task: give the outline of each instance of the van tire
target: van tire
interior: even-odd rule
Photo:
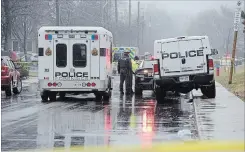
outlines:
[[[51,101],[56,101],[56,92],[51,91],[48,93],[49,99]]]
[[[94,93],[95,97],[96,102],[97,101],[101,101],[103,96],[102,95],[102,94],[98,92],[99,93]]]
[[[111,96],[111,91],[107,91],[109,92],[105,92],[103,95],[103,100],[105,101],[109,101],[109,100]]]
[[[66,92],[59,92],[59,96],[61,100],[64,100],[66,95]]]
[[[216,96],[216,87],[215,82],[212,82],[210,86],[203,86],[201,87],[201,91],[203,94],[204,95],[209,98],[215,98]]]
[[[48,100],[48,92],[46,91],[45,90],[41,96],[42,102],[47,102]]]

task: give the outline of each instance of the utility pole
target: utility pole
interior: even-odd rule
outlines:
[[[116,28],[115,32],[116,30],[115,35],[114,42],[116,43],[114,43],[116,47],[117,45],[117,39],[118,35],[117,37],[118,32],[117,34],[118,26],[118,13],[117,0],[115,0],[115,19],[116,21],[115,30]]]
[[[102,10],[102,24],[104,28],[105,26],[105,24],[104,17],[105,19],[104,14],[106,13],[104,13],[106,5],[108,4],[108,0],[105,1],[107,2],[103,5]]]
[[[138,27],[137,32],[138,32],[137,39],[137,45],[139,49],[139,43],[140,37],[139,39],[140,35],[139,36],[140,32],[140,1],[138,1],[138,13],[137,26]]]
[[[232,84],[233,71],[234,67],[235,56],[236,50],[237,37],[238,33],[238,27],[240,23],[241,17],[241,6],[240,8],[241,3],[239,0],[237,3],[237,8],[235,13],[234,24],[234,35],[233,46],[232,55],[231,62],[231,66],[229,78],[229,82],[227,83]]]
[[[144,22],[145,24],[144,19],[144,13],[141,14],[143,14],[142,19],[142,28],[141,35],[142,47],[144,43]]]
[[[59,0],[56,0],[56,4],[55,2],[56,6],[56,26],[59,26],[60,24],[60,15],[59,4]]]
[[[131,30],[131,0],[129,0],[129,46],[131,46],[131,35],[132,37]]]

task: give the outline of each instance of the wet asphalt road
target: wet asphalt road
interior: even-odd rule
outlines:
[[[133,145],[137,144],[142,145],[151,144],[152,142],[175,141],[190,139],[198,139],[198,134],[194,114],[193,104],[189,103],[181,97],[170,97],[166,100],[166,104],[161,105],[156,102],[150,91],[145,91],[142,97],[128,96],[120,96],[118,89],[119,88],[118,77],[114,81],[112,97],[109,103],[97,102],[94,101],[93,95],[82,95],[69,97],[65,102],[59,101],[48,103],[42,103],[37,89],[37,85],[32,85],[26,89],[19,95],[8,98],[2,93],[2,103],[1,107],[2,111],[2,151],[8,151],[30,149],[60,147],[67,147],[77,145],[85,146],[108,145]]]

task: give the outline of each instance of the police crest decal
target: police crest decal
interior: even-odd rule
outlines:
[[[98,54],[98,51],[95,47],[92,51],[92,55],[95,56],[99,55]]]
[[[46,50],[45,55],[48,56],[52,55],[52,52],[50,48],[48,47]]]

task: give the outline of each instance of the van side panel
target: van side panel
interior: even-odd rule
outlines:
[[[100,61],[99,63],[100,57],[100,53],[99,55],[100,51],[99,44],[100,43],[97,39],[97,41],[91,41],[91,48],[87,50],[90,55],[91,55],[90,64],[90,77],[92,78],[96,77],[96,80],[99,76],[100,78],[100,63],[99,65]],[[93,55],[94,52],[95,54],[96,50],[98,54],[97,55]]]
[[[100,51],[99,55],[100,54],[99,66],[100,66],[99,70],[100,74],[100,80],[106,80],[106,74],[107,76],[106,69],[106,55],[105,57],[106,52],[106,49],[110,48],[109,47],[109,36],[105,34],[106,35],[100,35]],[[103,56],[101,53],[105,53]],[[103,52],[104,50],[105,52]]]
[[[38,56],[38,79],[43,80],[45,76],[49,78],[49,80],[53,80],[53,54],[54,56],[53,40],[45,40],[45,32],[40,32],[38,38],[38,48],[43,49],[43,56]],[[49,50],[51,51],[51,54],[46,55],[46,51]]]

